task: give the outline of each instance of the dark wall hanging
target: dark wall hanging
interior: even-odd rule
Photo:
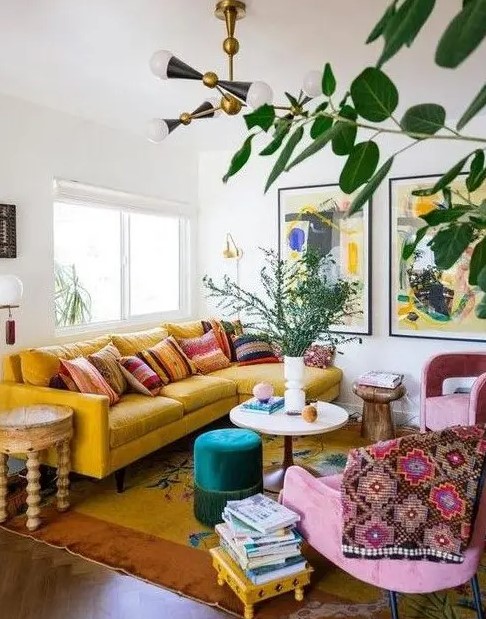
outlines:
[[[14,205],[0,204],[0,258],[17,258],[16,228],[16,206]]]

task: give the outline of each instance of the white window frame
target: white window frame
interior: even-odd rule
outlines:
[[[97,207],[115,210],[120,213],[121,221],[120,258],[121,308],[121,320],[95,322],[63,327],[55,327],[55,337],[64,337],[77,334],[102,333],[169,321],[185,320],[191,316],[192,298],[192,237],[194,225],[194,218],[187,203],[160,199],[148,196],[138,195],[61,179],[54,179],[53,188],[53,229],[54,235],[54,207],[58,202],[72,206]],[[128,223],[130,214],[141,214],[156,215],[162,218],[179,217],[179,310],[164,312],[149,313],[130,317],[130,258],[129,227]],[[163,272],[160,272],[160,285],[163,285]],[[55,313],[54,303],[52,303],[52,317]]]

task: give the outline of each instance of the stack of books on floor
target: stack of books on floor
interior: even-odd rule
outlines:
[[[358,384],[368,386],[392,389],[400,385],[403,379],[403,374],[380,371],[369,371],[358,377]]]
[[[270,414],[275,412],[283,408],[284,404],[284,397],[272,397],[265,401],[258,400],[257,398],[252,398],[246,401],[242,405],[242,407],[250,412],[254,412],[266,414]]]
[[[228,501],[222,516],[224,522],[215,526],[220,539],[220,546],[238,565],[253,584],[260,585],[275,579],[284,578],[302,571],[307,567],[306,560],[301,553],[302,537],[294,527],[300,519],[299,515],[262,494],[258,494],[239,501]]]

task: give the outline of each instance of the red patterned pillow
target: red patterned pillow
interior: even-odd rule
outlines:
[[[119,401],[119,397],[106,381],[100,373],[88,360],[83,357],[79,357],[71,360],[60,360],[60,373],[69,376],[74,382],[81,393],[88,393],[108,396],[110,403],[110,407]]]
[[[184,352],[193,362],[196,366],[198,370],[204,374],[229,367],[231,365],[229,360],[222,350],[214,330],[206,332],[202,337],[192,338],[178,339],[178,342]]]
[[[316,344],[312,344],[307,350],[304,355],[304,362],[306,366],[320,368],[324,369],[332,365],[335,355],[335,347]]]
[[[123,374],[131,388],[136,392],[153,397],[158,395],[163,385],[161,378],[142,360],[138,357],[134,356],[128,356],[119,358],[118,363]]]
[[[202,325],[205,333],[213,329],[223,352],[232,362],[237,361],[236,352],[233,341],[233,338],[243,334],[243,327],[240,320],[235,320],[231,321],[214,319],[207,321],[202,321]]]

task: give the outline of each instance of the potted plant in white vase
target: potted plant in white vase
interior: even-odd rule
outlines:
[[[358,313],[355,308],[357,284],[337,277],[335,262],[331,255],[319,255],[315,250],[309,250],[296,260],[288,261],[279,258],[273,250],[262,250],[266,262],[260,271],[259,285],[253,291],[247,291],[226,275],[219,285],[211,277],[205,276],[203,282],[208,292],[208,297],[216,299],[217,306],[224,312],[242,315],[245,328],[256,332],[275,347],[284,358],[284,373],[286,381],[285,400],[285,412],[300,412],[305,404],[305,393],[303,389],[304,369],[304,355],[309,346],[316,342],[335,346],[340,343],[354,339],[331,331],[336,326],[344,323],[346,317]]]

